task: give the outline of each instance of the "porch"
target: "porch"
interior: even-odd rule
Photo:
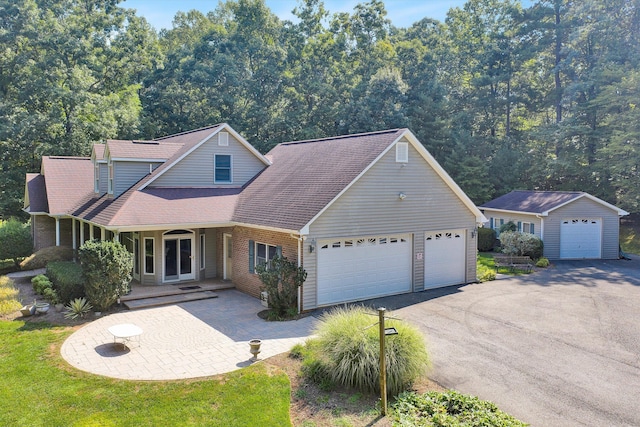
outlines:
[[[127,295],[121,297],[121,301],[129,310],[153,307],[214,298],[218,297],[216,291],[231,289],[235,287],[231,281],[214,278],[198,281],[180,282],[180,283],[160,285],[145,285],[133,280],[131,284],[131,292]]]

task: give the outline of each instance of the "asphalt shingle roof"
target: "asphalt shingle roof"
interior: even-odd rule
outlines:
[[[185,144],[172,142],[117,140],[107,140],[106,145],[112,158],[119,159],[131,159],[136,158],[158,160],[167,160]]]
[[[480,208],[487,208],[511,211],[533,213],[541,214],[554,209],[571,201],[587,194],[580,191],[569,192],[555,191],[538,191],[516,190],[495,199],[480,206]]]
[[[94,180],[94,168],[90,158],[80,157],[68,157],[46,156],[42,158],[42,170],[44,177],[49,213],[53,215],[61,215],[66,214],[89,194],[93,192]],[[30,196],[31,203],[35,202]]]
[[[240,223],[246,223],[295,230],[300,230],[378,157],[393,142],[401,136],[407,129],[396,129],[385,131],[279,144],[265,156],[274,163],[254,179],[240,195],[233,220]]]

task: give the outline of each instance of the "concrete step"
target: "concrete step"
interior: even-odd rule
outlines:
[[[216,298],[219,295],[212,291],[204,290],[203,291],[189,292],[185,293],[156,296],[131,300],[123,301],[123,303],[129,310],[154,307],[165,305],[175,304],[193,301]]]

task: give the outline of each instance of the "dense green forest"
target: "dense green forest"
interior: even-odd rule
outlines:
[[[0,0],[0,216],[18,215],[22,206],[25,172],[38,172],[41,155],[89,155],[92,143],[110,138],[147,139],[226,121],[264,153],[279,142],[407,126],[477,204],[514,189],[584,190],[632,212],[640,212],[640,0],[537,0],[528,9],[515,0],[469,0],[463,8],[451,8],[444,22],[418,17],[410,28],[397,28],[387,19],[383,1],[360,2],[351,13],[331,13],[320,0],[301,0],[294,12],[298,22],[281,21],[259,0],[226,1],[206,15],[193,10],[176,14],[172,29],[157,32],[135,11],[121,7],[118,0]]]

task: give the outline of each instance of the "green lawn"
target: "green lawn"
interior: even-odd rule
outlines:
[[[49,426],[144,426],[175,425],[240,426],[291,425],[289,416],[290,386],[287,376],[281,372],[270,375],[262,363],[212,379],[163,382],[136,382],[109,379],[81,372],[69,367],[59,355],[60,345],[71,332],[68,328],[54,327],[45,323],[27,323],[20,321],[0,321],[0,425]]]

